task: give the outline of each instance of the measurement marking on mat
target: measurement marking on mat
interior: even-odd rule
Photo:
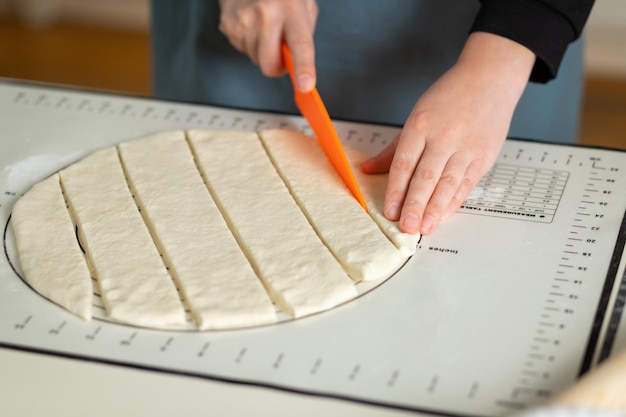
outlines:
[[[247,350],[246,346],[239,351],[239,352],[235,360],[235,363],[241,363],[247,351]]]

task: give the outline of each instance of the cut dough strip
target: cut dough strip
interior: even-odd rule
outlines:
[[[420,236],[401,233],[396,222],[387,221],[382,212],[387,175],[364,175],[358,165],[368,156],[346,147],[346,152],[369,208],[370,217],[358,205],[329,164],[314,139],[291,131],[261,131],[260,136],[251,132],[200,131],[160,133],[96,152],[33,187],[13,206],[12,223],[25,280],[38,292],[84,319],[105,314],[114,321],[155,328],[185,328],[193,320],[200,329],[239,328],[274,322],[278,319],[272,301],[294,318],[324,311],[358,296],[353,280],[372,280],[389,277],[414,250]],[[82,242],[76,241],[74,222]]]
[[[199,328],[204,329],[243,327],[276,322],[275,308],[247,259],[242,252],[210,195],[197,169],[183,131],[160,133],[120,144],[119,149],[121,158],[137,201],[156,241]]]
[[[354,284],[320,240],[295,202],[267,156],[256,133],[232,132],[189,131],[188,135],[193,150],[207,183],[244,250],[250,259],[272,297],[279,307],[294,317],[301,317],[331,308],[357,296]],[[231,158],[234,154],[236,159],[228,163],[214,163],[218,158]]]
[[[81,240],[95,274],[107,312],[112,319],[141,326],[164,327],[171,325],[182,325],[185,321],[185,312],[177,291],[166,269],[129,191],[115,146],[94,152],[82,160],[61,171],[60,176],[66,196],[81,234]]]
[[[398,250],[353,197],[336,172],[315,139],[296,132],[284,130],[266,130],[259,133],[278,171],[303,211],[307,216],[321,238],[355,281],[368,281],[387,277],[397,269],[403,261]]]
[[[414,254],[420,238],[420,234],[410,234],[402,232],[399,228],[397,221],[390,221],[384,215],[384,201],[385,191],[388,180],[388,174],[380,174],[372,175],[363,173],[360,167],[361,163],[370,157],[356,149],[345,147],[346,156],[350,163],[355,177],[361,188],[362,193],[369,210],[369,214],[387,236],[396,246],[400,251],[402,257],[406,259]]]
[[[26,281],[39,293],[84,319],[90,319],[93,294],[93,287],[90,273],[84,256],[76,238],[72,221],[69,215],[61,189],[59,175],[55,174],[31,188],[15,205],[12,212],[12,225],[15,235],[21,267]],[[41,215],[45,209],[45,216]]]

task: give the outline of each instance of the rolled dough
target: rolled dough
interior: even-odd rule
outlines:
[[[93,294],[92,279],[86,262],[75,235],[72,221],[68,213],[61,189],[59,175],[55,174],[36,185],[14,205],[12,216],[12,223],[21,265],[25,280],[39,293],[84,319],[90,319]],[[44,208],[46,216],[40,215]]]
[[[103,307],[108,319],[153,328],[188,328],[187,307],[198,329],[240,328],[276,322],[278,311],[296,318],[318,313],[356,298],[359,280],[384,280],[394,273],[406,257],[413,253],[419,237],[401,233],[396,222],[387,221],[382,214],[386,175],[365,176],[357,166],[366,156],[351,149],[345,149],[369,208],[368,216],[333,170],[314,138],[288,131],[237,132],[196,130],[158,133],[94,152],[32,188],[14,205],[12,217],[20,261],[26,280],[35,290],[86,320]],[[100,298],[93,298],[93,276]],[[76,239],[74,223],[81,241]]]
[[[160,327],[185,323],[185,312],[180,297],[167,271],[159,253],[131,195],[122,170],[116,148],[110,147],[95,152],[60,172],[61,182],[72,212],[83,238],[82,243],[95,274],[108,315],[115,320],[142,326]]]
[[[317,142],[302,134],[278,129],[259,132],[262,140],[279,172],[293,196],[323,241],[354,280],[375,280],[388,276],[389,272],[397,269],[403,261],[397,249],[360,205],[354,203],[354,198],[334,169]]]
[[[409,234],[401,231],[397,221],[390,221],[384,215],[384,198],[388,174],[381,174],[373,175],[363,173],[360,168],[361,163],[366,160],[368,156],[352,148],[345,148],[346,156],[352,166],[352,170],[360,187],[363,197],[368,207],[370,216],[378,224],[381,229],[400,251],[400,255],[406,259],[414,254],[420,238],[420,234]]]
[[[319,238],[294,200],[266,154],[257,134],[252,132],[217,132],[192,130],[188,132],[189,139],[206,181],[227,218],[244,251],[248,256],[275,302],[294,317],[300,317],[328,309],[354,298],[358,294],[351,280]],[[219,164],[220,159],[231,157],[236,154],[236,162],[226,161]]]
[[[263,286],[242,252],[210,195],[197,169],[183,131],[160,133],[120,144],[120,155],[133,190],[148,223],[153,237],[157,243],[199,328],[208,329],[243,327],[271,323],[276,321],[275,309]]]

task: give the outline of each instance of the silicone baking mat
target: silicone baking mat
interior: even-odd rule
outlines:
[[[0,155],[0,223],[3,227],[4,254],[0,258],[0,346],[107,363],[125,365],[232,383],[243,383],[290,391],[294,396],[310,394],[434,414],[502,416],[549,399],[613,350],[624,333],[622,320],[624,257],[626,194],[626,153],[621,151],[550,144],[511,139],[506,142],[494,168],[486,175],[458,212],[429,236],[421,239],[415,255],[389,281],[345,305],[311,317],[253,329],[213,332],[147,330],[100,320],[82,321],[32,291],[21,278],[10,225],[11,208],[16,199],[36,182],[98,148],[157,131],[192,128],[250,130],[277,127],[310,132],[301,117],[254,112],[6,82],[0,84],[0,113],[2,117],[2,151]],[[392,141],[398,128],[338,121],[334,123],[345,144],[373,154]]]

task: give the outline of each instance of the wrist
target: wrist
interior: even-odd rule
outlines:
[[[528,82],[536,58],[533,52],[521,44],[501,36],[485,32],[473,32],[469,37],[455,66],[467,69],[473,76],[476,81],[487,83],[497,88],[502,92],[508,92],[513,99],[517,102]]]

